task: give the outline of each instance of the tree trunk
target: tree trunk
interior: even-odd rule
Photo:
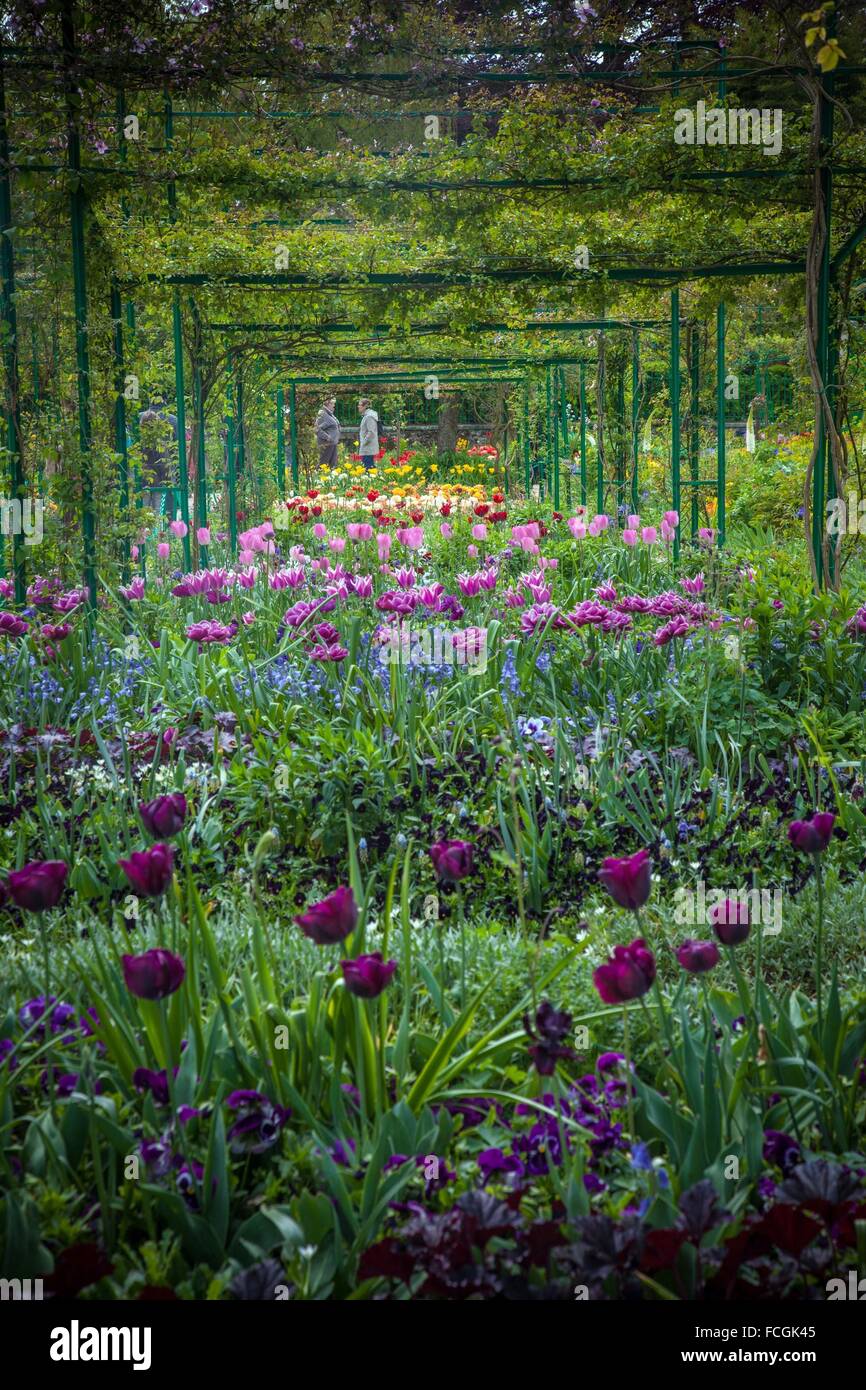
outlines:
[[[437,451],[441,454],[455,450],[458,432],[458,398],[454,395],[444,395],[439,418],[437,436]]]

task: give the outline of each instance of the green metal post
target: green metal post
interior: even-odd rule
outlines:
[[[696,324],[690,330],[689,349],[691,391],[689,431],[689,445],[691,496],[691,533],[693,540],[697,535],[699,522],[698,485],[700,476],[699,469],[699,452],[700,442],[699,423],[700,393],[699,330]]]
[[[531,450],[530,427],[529,394],[529,384],[526,380],[523,391],[523,444],[524,464],[525,496],[529,498],[531,483]]]
[[[237,555],[238,541],[236,454],[236,437],[233,401],[233,389],[231,379],[228,385],[228,394],[231,411],[226,422],[227,433],[226,444],[226,475],[228,498],[229,543],[232,556]],[[242,437],[240,415],[241,381],[239,375],[237,379],[238,421],[238,435]]]
[[[617,373],[617,437],[616,482],[617,517],[621,526],[625,505],[625,369],[624,362],[619,365]]]
[[[297,426],[297,398],[296,387],[294,380],[290,385],[289,401],[290,421],[290,435],[291,467],[293,488],[296,495],[299,488],[298,431]]]
[[[679,291],[675,289],[671,293],[671,331],[670,366],[671,423],[671,466],[672,488],[672,508],[679,513],[681,504],[680,455],[681,442],[680,431],[680,333],[679,310]],[[679,545],[681,526],[676,529],[673,544],[673,555],[675,563],[679,556]]]
[[[545,429],[543,478],[549,489],[549,482],[551,470],[551,451],[552,391],[551,368],[548,364],[545,370]],[[545,490],[543,486],[542,493],[543,498]]]
[[[639,514],[639,439],[640,387],[640,344],[638,331],[634,329],[632,339],[631,422],[632,465],[631,496],[633,514]]]
[[[13,230],[11,187],[2,49],[0,52],[0,276],[2,280],[2,319],[4,330],[4,348],[5,390],[4,394],[5,442],[9,460],[9,476],[11,496],[23,507],[26,488],[22,465],[19,393],[19,353],[15,291],[15,268],[12,236]],[[20,528],[14,527],[11,535],[12,563],[15,603],[23,605],[26,600],[25,548]],[[5,544],[0,540],[0,557],[5,572]]]
[[[819,182],[825,209],[825,232],[817,288],[817,330],[815,346],[818,367],[830,410],[833,405],[833,392],[830,377],[830,257],[833,189],[833,176],[831,163],[834,121],[834,104],[832,99],[835,83],[832,73],[825,73],[820,76],[822,85],[818,100],[818,112],[820,127]],[[830,488],[833,475],[832,455],[823,406],[819,401],[815,425],[817,452],[813,474],[812,519],[812,547],[818,587],[824,587],[828,577],[824,572],[823,545],[826,523],[825,510],[827,501],[832,495]],[[832,12],[828,22],[828,36],[836,31]]]
[[[580,422],[580,485],[581,505],[586,508],[587,502],[587,445],[586,435],[587,431],[586,408],[585,375],[585,364],[581,362],[579,368]]]
[[[202,373],[198,350],[193,360],[193,394],[194,428],[196,440],[196,470],[197,474],[196,499],[197,526],[199,529],[208,527],[205,428]],[[201,343],[201,326],[197,307],[193,301],[192,310],[196,332],[196,342]],[[199,553],[202,566],[207,567],[209,563],[208,545],[200,545]]]
[[[285,498],[286,486],[285,456],[284,405],[284,392],[282,387],[278,387],[276,394],[276,450],[277,454],[276,467],[278,492],[281,499]]]
[[[719,547],[725,544],[726,519],[726,457],[725,412],[725,382],[726,378],[725,349],[726,324],[725,305],[723,300],[717,307],[716,339],[717,349],[716,437],[717,457],[717,525]]]
[[[83,579],[90,615],[95,614],[96,592],[95,540],[96,535],[91,464],[92,431],[90,401],[90,376],[84,216],[84,195],[80,172],[79,95],[73,73],[76,59],[73,12],[74,0],[64,0],[61,19],[64,69],[64,86],[67,134],[67,166],[71,181],[70,210],[75,325],[83,550]]]
[[[127,426],[126,419],[123,326],[123,310],[120,292],[115,282],[111,285],[111,314],[113,325],[113,337],[115,372],[115,451],[119,457],[118,474],[120,504],[124,525],[129,523],[129,467],[127,447]],[[128,536],[124,535],[122,543],[122,569],[124,584],[129,582],[130,545]]]
[[[553,448],[552,455],[552,478],[553,501],[554,510],[559,510],[560,496],[560,457],[561,447],[560,443],[559,402],[559,372],[552,366],[549,371],[552,399],[551,432]]]
[[[176,399],[176,412],[178,435],[178,462],[181,518],[188,529],[182,541],[185,568],[191,569],[192,559],[190,528],[189,484],[187,452],[182,320],[180,291],[176,289],[173,300],[172,312]],[[173,110],[170,98],[166,95],[164,103],[164,135],[166,151],[171,151],[173,139]],[[175,180],[168,181],[167,194],[170,222],[175,223],[177,213]]]
[[[604,413],[604,400],[606,381],[603,377],[601,383],[601,392],[602,408],[598,413],[598,418],[596,422],[596,451],[597,455],[596,476],[596,504],[598,514],[603,513],[605,502],[605,482],[602,466],[602,449],[603,441],[602,436]],[[599,336],[599,357],[598,370],[600,375],[602,360],[601,349],[605,335],[602,332]]]
[[[566,378],[566,370],[564,366],[559,366],[557,370],[559,381],[560,421],[562,432],[562,445],[563,455],[566,459],[566,505],[570,508],[572,499],[571,474],[571,456],[569,446],[568,410]]]

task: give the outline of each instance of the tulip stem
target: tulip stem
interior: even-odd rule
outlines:
[[[818,916],[816,950],[816,991],[819,1052],[823,1045],[823,999],[822,984],[823,962],[823,927],[824,909],[823,878],[820,854],[816,853],[813,857],[817,884],[817,894]]]
[[[626,1068],[626,1091],[628,1122],[630,1136],[633,1144],[635,1143],[637,1138],[635,1129],[633,1099],[632,1068],[628,1008],[624,1006],[623,1013],[624,1049]]]

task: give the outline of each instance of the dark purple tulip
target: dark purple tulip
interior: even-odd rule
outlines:
[[[750,934],[750,919],[746,904],[734,899],[727,898],[721,903],[716,905],[710,910],[709,919],[719,940],[726,946],[735,946],[745,941]]]
[[[170,838],[178,833],[184,825],[187,813],[187,800],[183,793],[177,792],[156,797],[153,801],[139,803],[138,811],[146,830],[156,839]]]
[[[372,999],[378,997],[389,983],[397,968],[397,963],[393,960],[384,962],[380,951],[372,954],[361,955],[354,959],[340,961],[346,987],[351,993],[361,998]]]
[[[118,861],[134,892],[140,896],[157,897],[164,893],[172,878],[174,854],[173,847],[159,842],[145,851],[134,852],[129,859]]]
[[[56,906],[62,894],[68,873],[68,865],[62,861],[34,861],[8,874],[7,885],[9,893],[16,905],[29,911],[43,911]]]
[[[613,955],[609,960],[594,971],[593,982],[603,1002],[610,1004],[624,1004],[645,994],[650,988],[655,978],[656,964],[654,956],[642,938],[637,938],[626,947],[616,946]]]
[[[341,942],[354,931],[358,920],[358,912],[352,889],[346,886],[340,886],[326,898],[314,904],[304,913],[296,916],[295,920],[305,935],[319,945],[332,945]]]
[[[713,941],[698,941],[691,939],[686,939],[676,950],[677,959],[681,967],[690,973],[701,974],[710,970],[719,962],[720,956],[718,948]]]
[[[565,1011],[558,1010],[547,1000],[543,1000],[537,1009],[533,1026],[528,1013],[523,1016],[524,1029],[532,1042],[528,1050],[538,1074],[545,1076],[554,1074],[558,1060],[569,1061],[577,1060],[575,1054],[567,1042],[571,1031],[572,1015]]]
[[[788,837],[793,846],[802,853],[817,854],[826,850],[832,835],[835,817],[832,813],[816,812],[810,819],[793,821],[788,828]]]
[[[122,955],[122,963],[126,987],[138,998],[154,1001],[167,997],[179,988],[185,976],[185,964],[181,958],[162,948],[153,948],[138,956]]]
[[[444,882],[457,883],[472,873],[474,848],[471,843],[458,840],[443,840],[432,845],[429,851],[437,877]]]
[[[644,906],[650,896],[651,886],[651,861],[647,850],[643,849],[628,858],[606,858],[598,874],[599,880],[617,904],[624,908],[636,910]]]

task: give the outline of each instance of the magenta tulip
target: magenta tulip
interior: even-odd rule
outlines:
[[[134,852],[129,859],[118,861],[134,892],[140,896],[156,898],[163,894],[171,881],[173,872],[174,851],[172,847],[163,843],[157,843],[145,851]]]
[[[642,938],[637,938],[626,947],[617,945],[611,958],[593,972],[593,982],[603,1002],[610,1004],[623,1004],[643,996],[650,988],[655,978],[656,964],[654,956]]]
[[[713,941],[699,941],[687,939],[675,950],[679,965],[688,972],[694,974],[702,974],[712,969],[719,962],[720,956],[718,948]]]
[[[187,798],[181,793],[172,793],[160,796],[151,801],[140,803],[138,808],[141,819],[148,832],[155,838],[169,838],[178,833],[184,824],[187,812]]]
[[[378,997],[389,983],[397,968],[397,961],[384,962],[380,952],[340,961],[346,987],[350,993],[361,998],[372,999]]]
[[[628,858],[606,858],[597,876],[615,902],[622,907],[634,910],[641,908],[648,900],[651,889],[651,861],[647,850],[643,849]]]
[[[471,843],[458,840],[443,840],[431,846],[429,851],[437,877],[444,882],[457,883],[473,872],[473,847]]]
[[[136,956],[126,954],[121,957],[126,987],[135,997],[153,1001],[167,997],[179,988],[185,978],[185,965],[183,959],[162,948],[155,948]]]
[[[750,934],[750,918],[746,904],[735,899],[727,898],[721,903],[716,905],[710,910],[709,918],[719,940],[726,946],[735,946],[745,941]]]
[[[793,821],[788,828],[788,837],[793,846],[802,853],[817,854],[826,850],[832,835],[835,817],[832,813],[816,812],[810,819]]]
[[[340,886],[326,898],[314,904],[304,913],[296,916],[295,920],[307,937],[319,945],[332,945],[341,942],[354,931],[358,920],[358,912],[352,889],[346,886]]]
[[[63,892],[68,872],[68,865],[62,861],[33,861],[8,874],[7,885],[9,894],[17,906],[29,911],[43,911],[56,906]]]

